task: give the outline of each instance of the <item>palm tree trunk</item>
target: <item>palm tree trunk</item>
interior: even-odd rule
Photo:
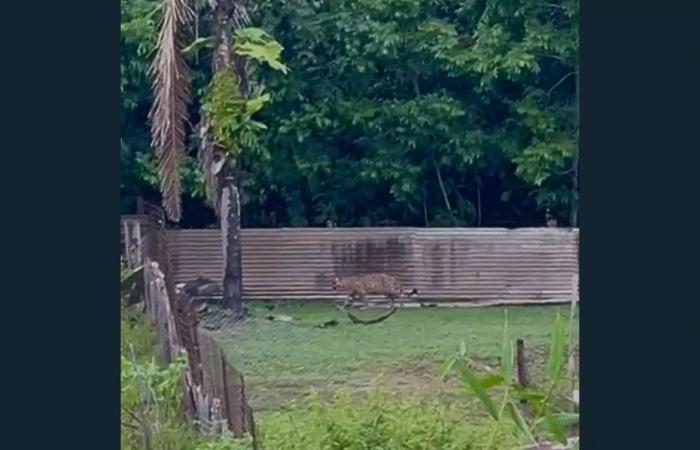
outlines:
[[[221,176],[221,207],[220,214],[224,260],[223,299],[224,307],[232,310],[236,318],[244,317],[243,298],[242,251],[241,230],[240,173],[239,162],[224,151],[219,153],[226,159],[223,165]],[[214,73],[221,71],[231,71],[235,73],[241,85],[241,91],[247,87],[247,83],[245,70],[241,70],[241,61],[234,61],[235,56],[233,52],[233,28],[240,25],[242,5],[238,5],[235,0],[218,0],[215,4],[214,16],[215,20],[214,30],[217,42],[213,62]]]
[[[240,176],[240,161],[224,149],[216,148],[216,153],[223,158],[220,173],[218,174],[220,198],[219,216],[221,221],[222,247],[224,258],[223,305],[232,311],[236,319],[244,318],[243,297],[241,215]],[[215,74],[221,71],[232,71],[239,81],[242,94],[247,96],[247,75],[244,63],[237,60],[233,52],[233,29],[243,25],[248,18],[242,0],[209,0],[214,10],[214,30],[217,42],[213,59],[213,68]],[[259,450],[253,413],[244,394],[243,374],[239,374],[238,379],[231,381],[235,387],[233,392],[239,392],[239,397],[232,402],[228,395],[225,401],[227,406],[238,411],[230,419],[229,426],[238,438],[243,433],[249,433],[253,440],[253,450]],[[243,424],[240,430],[234,427],[234,421]]]
[[[222,246],[224,257],[223,301],[224,307],[232,310],[236,319],[244,316],[242,292],[243,287],[242,282],[241,214],[240,195],[235,167],[226,168],[223,178],[221,198],[221,218]],[[228,164],[236,164],[233,160]]]

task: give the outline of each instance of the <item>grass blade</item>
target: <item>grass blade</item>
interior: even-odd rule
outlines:
[[[575,425],[579,423],[579,415],[575,413],[561,413],[551,414],[549,413],[536,422],[535,426],[538,430],[550,432],[560,443],[567,443],[565,428]]]
[[[569,315],[568,326],[568,347],[570,350],[573,345],[574,339],[574,323],[576,314],[577,300],[575,297],[571,302],[571,306]]]
[[[514,355],[513,342],[510,337],[509,330],[508,311],[504,310],[505,317],[501,361],[501,373],[504,379],[510,381],[513,375],[513,365]]]
[[[547,367],[547,373],[550,382],[554,383],[558,381],[563,367],[566,355],[565,347],[566,345],[565,337],[566,331],[566,325],[559,313],[557,313],[556,319],[554,324],[550,352]]]
[[[475,374],[471,370],[467,365],[465,361],[461,359],[457,359],[455,364],[460,373],[463,383],[471,389],[483,404],[487,411],[495,420],[499,420],[497,410],[493,402]]]
[[[508,411],[509,415],[519,430],[526,434],[528,438],[531,442],[535,442],[535,439],[531,432],[527,423],[521,412],[513,402],[509,402],[506,406],[506,410]]]
[[[536,427],[541,430],[545,431],[549,429],[550,422],[555,421],[559,426],[564,428],[569,427],[575,425],[579,423],[579,414],[575,413],[556,413],[552,414],[548,414],[544,417],[539,419],[536,423]]]
[[[445,381],[448,375],[452,370],[454,366],[456,359],[457,358],[452,357],[445,361],[445,362],[442,366],[440,372],[440,377],[441,381]]]

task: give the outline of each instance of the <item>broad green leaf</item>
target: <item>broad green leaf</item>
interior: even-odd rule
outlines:
[[[247,28],[242,28],[236,31],[236,37],[240,39],[249,40],[263,40],[272,39],[270,35],[262,29],[254,27],[245,27]]]
[[[504,380],[503,376],[499,374],[489,374],[478,378],[483,389],[488,390],[493,387],[502,384]]]
[[[202,37],[198,38],[189,45],[182,50],[183,54],[190,55],[196,52],[201,49],[206,48],[214,48],[214,37],[210,36],[208,37]]]
[[[553,329],[551,345],[547,368],[547,374],[550,382],[555,383],[559,380],[566,357],[565,350],[566,343],[565,339],[566,329],[566,324],[562,319],[561,315],[558,312],[556,318]]]
[[[281,63],[281,55],[283,48],[277,41],[261,29],[253,28],[240,29],[236,34],[237,38],[234,50],[236,54],[250,58],[262,63],[268,64],[271,68],[281,71],[286,74],[289,70],[285,65]]]
[[[264,94],[259,96],[258,96],[251,99],[246,102],[246,110],[248,114],[253,114],[258,111],[262,109],[266,103],[270,100],[270,94]]]
[[[475,374],[474,374],[463,359],[456,359],[456,366],[461,376],[461,378],[465,386],[470,388],[480,400],[488,412],[495,420],[499,419],[496,407],[486,391],[482,386]]]
[[[506,309],[504,312],[505,317],[502,348],[501,365],[501,372],[503,379],[510,381],[513,376],[513,361],[514,357],[513,342],[510,336],[509,329],[508,312]]]
[[[528,388],[524,388],[520,385],[514,384],[514,391],[518,399],[526,401],[531,404],[535,405],[539,404],[545,400],[546,396],[544,393]]]

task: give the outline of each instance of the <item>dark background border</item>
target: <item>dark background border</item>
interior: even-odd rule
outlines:
[[[2,366],[3,448],[119,449],[119,191],[119,122],[120,94],[119,37],[120,5],[118,0],[54,1],[8,1],[0,6],[2,52],[0,56],[0,130],[0,179],[2,184],[0,208],[1,287],[3,350]]]
[[[698,391],[695,362],[700,324],[696,310],[698,299],[697,227],[700,81],[700,16],[697,3],[682,0],[661,2],[581,0],[581,151],[582,441],[586,449],[669,448],[696,441]],[[1,5],[3,47],[0,89],[1,123],[0,160],[2,191],[0,243],[3,265],[0,275],[4,350],[9,351],[3,362],[3,403],[6,415],[2,446],[89,448],[117,448],[119,440],[118,274],[119,230],[119,1],[23,2],[16,0]]]
[[[700,118],[700,12],[698,2],[670,1],[665,2],[581,0],[581,207],[580,212],[581,308],[582,445],[584,449],[663,449],[688,448],[688,443],[697,442],[698,394],[695,366],[700,325],[697,312],[698,253],[697,182]]]

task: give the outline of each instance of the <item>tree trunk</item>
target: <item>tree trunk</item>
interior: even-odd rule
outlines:
[[[221,184],[220,193],[221,197],[219,217],[221,221],[222,243],[224,258],[223,306],[232,310],[236,318],[242,318],[244,314],[243,302],[241,224],[240,179],[240,161],[235,160],[225,153],[227,149],[219,149],[219,154],[226,158],[220,176]],[[236,74],[242,95],[247,95],[248,88],[247,71],[247,66],[244,60],[235,56],[233,52],[233,29],[242,26],[248,19],[244,6],[233,0],[218,0],[213,2],[215,21],[215,33],[217,40],[213,61],[213,68],[215,73],[221,71],[230,71]]]
[[[224,258],[223,303],[224,307],[232,310],[236,318],[241,318],[244,314],[242,291],[242,260],[240,198],[235,168],[228,166],[223,177],[221,213],[222,246]],[[232,165],[236,163],[232,161],[228,162]]]

